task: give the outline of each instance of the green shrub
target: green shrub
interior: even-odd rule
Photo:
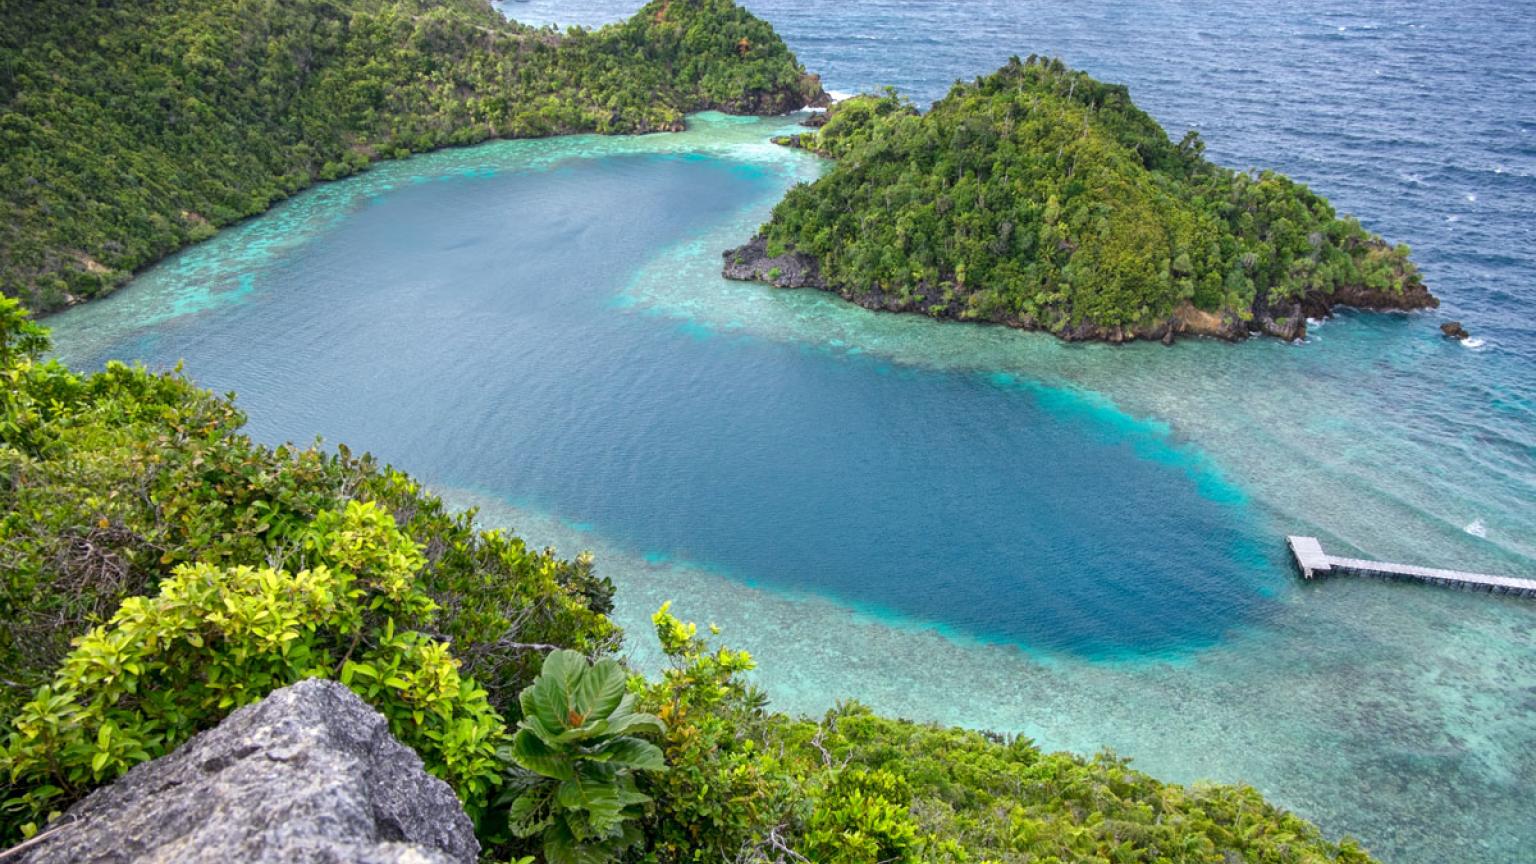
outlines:
[[[865,773],[856,783],[862,795],[905,806],[918,829],[918,854],[925,860],[1193,862],[1257,861],[1296,864],[1367,864],[1372,860],[1353,840],[1329,843],[1312,824],[1268,803],[1249,787],[1169,785],[1130,768],[1127,760],[1104,753],[1090,760],[1064,753],[1044,754],[1026,738],[1005,739],[972,731],[919,724],[882,717],[859,705],[846,705],[830,713],[821,725],[802,724],[796,740],[807,741],[813,729],[829,763]],[[876,806],[890,818],[875,823],[901,842],[908,836],[898,815],[878,800]],[[817,795],[815,807],[844,809],[837,780]],[[859,825],[851,812],[840,820],[850,828]],[[881,771],[897,780],[871,781]]]
[[[665,771],[662,750],[632,733],[661,733],[665,726],[657,717],[634,711],[635,696],[627,691],[627,675],[617,662],[607,657],[590,666],[581,654],[564,649],[547,655],[539,678],[519,696],[523,714],[510,749],[510,759],[533,775],[509,794],[508,827],[520,837],[542,835],[544,856],[548,864],[582,864],[609,861],[642,839],[638,824],[642,805],[651,800],[635,787],[634,771]]]
[[[42,355],[49,347],[48,330],[33,321],[17,300],[0,295],[0,369],[19,371],[19,365],[24,360],[31,360]]]
[[[613,582],[595,574],[592,557],[586,553],[571,559],[558,558],[553,549],[534,549],[518,536],[503,531],[476,529],[474,511],[453,512],[435,497],[424,494],[418,483],[400,472],[387,469],[360,481],[356,494],[391,510],[404,532],[425,548],[428,561],[417,576],[421,588],[439,607],[426,631],[452,644],[467,673],[484,686],[497,710],[511,717],[518,713],[517,695],[539,672],[545,645],[554,644],[597,656],[617,649],[622,633],[606,615],[613,610]]]
[[[909,812],[911,793],[904,779],[884,769],[871,770],[855,766],[834,772],[831,781],[815,793],[815,803],[806,826],[803,849],[806,858],[824,864],[868,864],[917,861],[918,827]]]
[[[645,826],[653,858],[663,862],[710,862],[735,859],[742,850],[767,845],[771,832],[792,833],[797,802],[803,800],[792,766],[772,740],[776,721],[766,710],[767,697],[743,677],[754,665],[749,653],[712,645],[698,634],[696,626],[671,616],[668,603],[652,617],[656,632],[670,664],[659,681],[646,684],[641,703],[668,723],[663,745],[670,771],[646,778],[645,788],[657,802]]]
[[[336,677],[381,711],[395,736],[419,751],[428,770],[450,783],[473,814],[501,776],[495,748],[505,729],[480,688],[462,676],[446,645],[406,626],[425,620],[436,607],[415,585],[415,572],[424,563],[419,549],[375,505],[352,502],[343,511],[321,514],[304,539],[312,565],[296,572],[240,566],[183,565],[161,584],[157,596],[127,598],[109,622],[81,637],[50,685],[42,687],[17,716],[0,764],[18,794],[5,802],[5,828],[31,823],[141,762],[166,753],[239,706],[256,701],[272,690],[309,677]]]
[[[1041,752],[1030,741],[886,718],[856,704],[841,705],[818,722],[766,713],[762,694],[742,679],[753,663],[745,653],[718,647],[663,608],[653,618],[663,650],[671,661],[661,680],[646,684],[642,704],[668,722],[663,744],[670,770],[644,778],[643,787],[656,801],[645,825],[648,861],[806,861],[866,864],[885,862],[1094,861],[1209,864],[1234,860],[1297,864],[1367,864],[1372,860],[1350,839],[1331,844],[1311,824],[1264,801],[1249,787],[1165,784],[1130,768],[1125,760],[1106,754],[1091,759]]]

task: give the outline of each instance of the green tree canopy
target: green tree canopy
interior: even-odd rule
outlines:
[[[96,0],[64,5],[23,0],[0,5],[0,293],[22,298],[37,311],[102,294],[162,256],[320,180],[351,174],[377,159],[499,137],[531,137],[574,132],[629,133],[681,128],[683,113],[705,109],[776,113],[797,108],[822,94],[769,25],[727,0],[656,0],[622,23],[593,31],[534,28],[507,21],[484,0],[147,0],[125,3]]]
[[[763,228],[770,257],[793,251],[816,262],[825,287],[872,305],[958,318],[1016,323],[1061,332],[1154,329],[1176,317],[1212,313],[1239,320],[1308,302],[1361,301],[1362,292],[1374,292],[1380,305],[1433,304],[1405,247],[1392,248],[1348,218],[1339,218],[1326,200],[1280,174],[1236,172],[1209,163],[1194,132],[1174,143],[1153,119],[1134,105],[1125,86],[1106,84],[1051,59],[1012,60],[995,74],[958,84],[924,115],[890,91],[837,104],[824,128],[790,141],[837,159],[837,165],[817,182],[792,189]]]

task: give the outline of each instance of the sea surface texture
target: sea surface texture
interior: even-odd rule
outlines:
[[[322,185],[153,268],[112,297],[52,318],[59,356],[85,368],[116,358],[184,370],[209,388],[237,391],[258,439],[345,442],[406,468],[452,500],[568,554],[590,548],[619,587],[618,614],[639,667],[659,662],[646,619],[664,599],[758,657],[758,677],[782,710],[815,714],[850,696],[900,716],[1029,735],[1050,749],[1113,749],[1167,780],[1245,782],[1393,863],[1533,861],[1536,831],[1536,602],[1345,578],[1301,585],[1288,567],[1283,535],[1316,534],[1333,553],[1536,577],[1536,27],[1522,4],[1391,4],[896,2],[749,2],[837,92],[893,84],[922,104],[1014,55],[1047,54],[1120,83],[1175,135],[1197,127],[1216,162],[1287,171],[1392,240],[1409,243],[1444,307],[1426,315],[1347,314],[1313,326],[1305,344],[1066,345],[1048,336],[868,312],[828,296],[721,280],[719,252],[749,236],[789,185],[816,178],[825,164],[766,141],[795,122],[696,115],[682,135],[499,142],[387,163],[351,180]],[[630,4],[532,1],[502,8],[531,23],[594,24],[628,15]],[[1443,341],[1437,325],[1461,319],[1475,341]]]

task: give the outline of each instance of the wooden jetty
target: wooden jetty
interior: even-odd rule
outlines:
[[[1418,581],[1457,589],[1536,598],[1536,580],[1496,576],[1458,571],[1326,555],[1316,537],[1290,536],[1287,541],[1297,568],[1304,579],[1312,579],[1337,574],[1354,575],[1395,580]]]

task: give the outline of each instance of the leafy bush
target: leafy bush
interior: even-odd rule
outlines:
[[[644,778],[642,788],[656,799],[645,824],[648,861],[809,861],[842,863],[1019,861],[1218,862],[1238,860],[1316,864],[1364,864],[1371,860],[1353,841],[1330,844],[1307,822],[1267,804],[1252,788],[1216,786],[1182,787],[1163,783],[1129,768],[1126,761],[1107,754],[1091,759],[1043,753],[1028,740],[882,718],[857,704],[842,705],[817,722],[768,713],[762,693],[743,680],[753,663],[746,653],[714,645],[664,607],[652,618],[669,663],[660,680],[647,683],[641,704],[668,722],[663,744],[670,770]]]
[[[869,862],[917,861],[918,827],[909,811],[912,793],[904,779],[884,769],[870,770],[856,766],[833,772],[832,780],[816,793],[817,806],[813,808],[805,830],[804,847],[806,858],[825,864],[865,864]]]
[[[46,329],[32,321],[20,304],[10,298],[0,297],[0,369],[20,371],[20,365],[22,361],[40,356],[49,348],[49,337]],[[7,404],[10,398],[7,394]]]
[[[880,717],[858,705],[835,709],[820,726],[801,725],[799,741],[814,728],[831,764],[845,766],[862,794],[906,805],[918,831],[918,848],[924,860],[1195,862],[1260,861],[1299,864],[1366,864],[1372,859],[1351,840],[1331,844],[1309,823],[1268,803],[1252,788],[1202,785],[1187,787],[1164,783],[1128,767],[1128,761],[1106,753],[1089,760],[1063,753],[1044,754],[1027,739],[1013,739]],[[885,802],[876,804],[890,819],[877,822],[901,842],[909,835]],[[819,799],[817,806],[844,810],[835,781]],[[849,812],[844,824],[857,825],[857,814]]]
[[[764,847],[775,832],[791,833],[798,789],[790,767],[771,743],[774,719],[766,711],[767,697],[743,678],[754,665],[749,653],[716,646],[697,634],[697,627],[671,616],[668,603],[652,617],[656,632],[669,663],[660,680],[646,685],[641,704],[668,723],[663,745],[670,771],[646,779],[646,789],[657,801],[645,828],[654,858],[663,862],[711,862],[735,859],[741,851]]]
[[[407,627],[428,617],[436,607],[414,583],[423,559],[419,549],[397,529],[391,517],[374,505],[350,502],[344,510],[318,516],[304,541],[313,565],[297,572],[242,566],[183,565],[161,584],[157,596],[127,598],[110,621],[81,637],[56,676],[18,713],[0,765],[21,794],[5,802],[7,828],[37,820],[139,762],[164,754],[237,707],[260,699],[272,690],[311,677],[336,677],[385,714],[394,735],[420,752],[428,771],[448,781],[474,813],[501,777],[495,748],[505,729],[480,688],[461,676],[447,646]]]
[[[521,538],[503,531],[476,529],[474,511],[453,513],[438,498],[425,495],[413,479],[388,469],[363,481],[357,494],[390,509],[406,533],[424,546],[428,561],[417,577],[422,590],[436,602],[439,611],[423,629],[453,646],[466,671],[485,687],[497,711],[516,716],[516,694],[537,676],[546,646],[553,644],[597,655],[617,649],[622,633],[605,615],[613,609],[613,582],[596,574],[590,554],[562,560],[552,549],[533,549]]]
[[[533,774],[533,779],[511,793],[508,823],[518,836],[542,835],[545,859],[551,864],[609,861],[642,839],[637,823],[642,805],[651,799],[635,787],[634,771],[665,771],[662,750],[632,733],[661,732],[665,726],[657,717],[634,711],[634,695],[627,692],[627,675],[615,660],[605,658],[590,666],[581,654],[566,649],[548,654],[538,679],[520,695],[523,716],[509,751],[512,761]]]

